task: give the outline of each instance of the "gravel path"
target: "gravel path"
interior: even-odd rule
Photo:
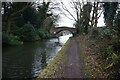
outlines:
[[[83,68],[83,64],[81,60],[80,59],[80,52],[76,38],[71,38],[71,42],[68,48],[68,60],[66,65],[65,66],[64,74],[65,78],[83,78],[83,74],[82,70]]]

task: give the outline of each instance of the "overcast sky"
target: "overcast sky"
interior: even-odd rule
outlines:
[[[59,26],[64,26],[73,27],[73,24],[76,22],[73,20],[71,20],[64,15],[60,14],[60,18],[58,22]],[[71,9],[69,4],[70,0],[63,0],[63,2],[65,5],[70,11],[70,12],[74,14],[72,9]],[[104,22],[103,14],[102,14],[98,21],[98,26],[104,26],[105,25]],[[68,17],[72,18],[68,13],[63,10],[67,15]],[[58,13],[62,13],[59,11],[55,12]],[[63,8],[61,6],[58,7]],[[74,16],[76,16],[75,14]]]

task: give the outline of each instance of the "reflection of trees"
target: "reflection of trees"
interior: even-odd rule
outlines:
[[[61,45],[59,37],[57,38],[58,40],[59,41],[54,43],[58,46],[62,46],[62,43]]]
[[[62,35],[64,36],[65,35],[73,34],[71,32],[66,30],[67,31],[62,31]]]
[[[69,30],[64,30],[55,35],[59,36],[63,36],[67,35],[72,34]]]
[[[47,65],[46,60],[46,51],[43,51],[41,54],[41,59],[42,57],[41,62],[41,66],[43,70]]]

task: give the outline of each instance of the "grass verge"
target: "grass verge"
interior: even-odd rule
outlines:
[[[67,57],[67,54],[66,54],[68,46],[70,43],[70,39],[69,39],[58,53],[52,62],[49,64],[48,65],[43,71],[40,75],[41,76],[38,76],[36,80],[39,80],[41,78],[62,78],[64,74],[63,73],[62,68],[63,70],[64,64],[65,64],[67,60],[66,61]]]
[[[99,41],[95,39],[90,38],[90,36],[88,35],[84,35],[86,36],[80,35],[82,36],[77,37],[77,41],[78,40],[81,52],[81,56],[84,61],[84,73],[86,78],[107,78],[109,74],[108,74],[104,71],[105,63],[105,62],[102,56],[102,52],[99,51],[100,43],[101,45],[100,41]]]

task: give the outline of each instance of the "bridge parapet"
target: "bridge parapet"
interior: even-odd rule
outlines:
[[[54,34],[57,34],[61,32],[62,31],[68,31],[72,33],[72,34],[76,33],[76,28],[66,27],[58,27],[54,28]]]

